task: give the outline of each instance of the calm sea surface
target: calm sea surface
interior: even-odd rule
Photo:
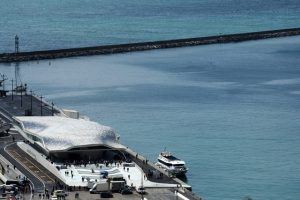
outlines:
[[[300,58],[300,37],[284,38],[238,43],[152,51],[114,55],[85,57],[45,61],[22,63],[19,67],[21,78],[25,82],[39,94],[45,95],[48,100],[53,101],[61,107],[79,110],[83,114],[100,123],[114,127],[121,136],[122,143],[141,153],[151,160],[155,160],[159,152],[165,147],[186,161],[189,168],[188,183],[192,185],[195,192],[208,200],[241,200],[247,195],[256,200],[275,199],[298,200],[300,196]],[[14,65],[6,65],[0,64],[0,72],[5,73],[11,78],[14,73]]]
[[[195,37],[231,33],[235,33],[295,27],[300,26],[300,0],[294,0],[0,0],[0,52],[14,52],[14,37],[17,33],[20,38],[20,50],[25,51],[40,50],[97,45],[122,43],[191,37]]]

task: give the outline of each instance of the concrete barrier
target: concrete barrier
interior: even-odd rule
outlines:
[[[186,197],[182,194],[178,192],[175,192],[176,196],[177,196],[181,199],[184,200],[188,200],[190,199]]]

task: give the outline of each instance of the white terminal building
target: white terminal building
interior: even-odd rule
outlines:
[[[36,147],[40,149],[43,153],[51,158],[51,160],[66,160],[70,162],[82,160],[85,161],[102,159],[106,157],[109,159],[122,159],[123,155],[118,150],[124,149],[124,146],[119,144],[119,137],[111,127],[101,125],[95,122],[84,119],[77,119],[60,116],[27,116],[23,117],[16,117],[21,122],[27,138],[32,140]],[[108,149],[111,153],[108,154]],[[114,152],[112,156],[111,152]]]

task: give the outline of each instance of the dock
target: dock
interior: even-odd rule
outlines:
[[[8,131],[9,135],[5,137],[0,137],[0,153],[3,158],[11,169],[15,169],[18,173],[27,177],[30,181],[33,189],[31,192],[24,195],[33,199],[39,199],[43,196],[47,199],[45,195],[50,191],[56,188],[62,188],[68,192],[66,199],[99,199],[99,194],[90,194],[88,190],[84,187],[66,185],[56,173],[48,167],[42,164],[36,156],[44,153],[39,151],[34,144],[29,141],[24,137],[25,131],[15,116],[25,116],[30,109],[30,116],[48,116],[59,115],[61,111],[57,108],[36,96],[25,94],[22,98],[19,94],[15,94],[12,98],[11,94],[8,95],[0,98],[0,119],[6,123],[10,123],[12,127]],[[119,192],[113,193],[113,199],[136,199],[155,200],[159,199],[163,200],[172,199],[181,199],[200,200],[202,199],[191,191],[192,188],[182,181],[169,175],[166,171],[158,167],[141,155],[128,147],[124,147],[123,154],[127,155],[127,159],[132,160],[135,164],[137,168],[142,170],[145,175],[150,171],[155,171],[161,174],[159,177],[147,177],[145,180],[161,184],[165,184],[167,187],[150,187],[146,189],[147,193],[146,195],[142,196],[136,192],[130,195],[121,195]],[[121,171],[123,170],[122,165],[115,164],[113,165]],[[33,150],[24,150],[23,146],[28,146],[28,148]],[[45,162],[48,162],[46,156],[40,156],[45,158]],[[177,187],[169,187],[166,185],[175,185]],[[127,181],[130,179],[128,175]],[[35,151],[39,153],[34,154]],[[74,166],[72,165],[73,169],[75,170]]]

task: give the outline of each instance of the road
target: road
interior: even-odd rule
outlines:
[[[6,145],[11,145],[11,144],[15,145],[15,143],[11,142],[3,141],[1,138],[0,147],[0,154],[13,165],[21,172],[31,181],[34,187],[34,191],[40,193],[44,192],[44,183],[39,179],[30,171],[27,169],[22,165],[13,157],[4,150],[4,149]],[[9,166],[12,168],[13,168],[13,166]]]
[[[13,95],[13,99],[11,95],[4,97],[0,97],[0,103],[1,111],[5,110],[7,114],[14,116],[23,116],[25,115],[25,111],[28,110],[32,111],[32,115],[35,116],[42,116],[40,115],[47,116],[52,116],[52,107],[48,104],[44,102],[42,104],[41,101],[38,97],[29,95],[24,95],[24,93],[21,97],[21,95]],[[60,113],[59,112],[54,106],[53,111],[54,114]]]
[[[38,193],[44,193],[45,188],[50,189],[55,185],[55,176],[51,174],[49,175],[47,170],[38,163],[27,154],[20,149],[16,144],[17,141],[26,141],[14,128],[9,131],[9,136],[4,137],[0,137],[0,154],[5,158],[21,172],[32,182],[34,191]],[[9,105],[8,97],[4,98],[1,98],[0,117],[2,120],[8,123],[15,123],[10,112],[8,113],[6,109],[3,109],[3,105]],[[36,107],[38,102],[39,101],[34,101]],[[15,101],[17,98],[15,96]],[[25,105],[29,104],[27,102]]]

